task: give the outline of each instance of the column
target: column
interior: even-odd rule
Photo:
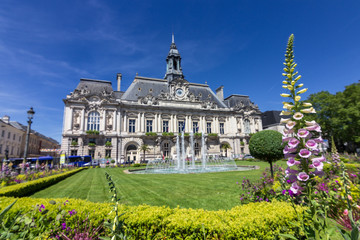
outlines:
[[[100,126],[100,131],[105,131],[106,128],[105,124],[106,126],[106,110],[103,110],[103,114],[102,112],[103,117],[101,119],[100,117],[100,121],[101,125],[100,124],[101,128]],[[101,122],[102,119],[102,124]]]
[[[69,115],[68,120],[68,130],[72,130],[72,126],[73,116],[73,108],[69,108],[69,112],[68,117]]]
[[[138,128],[134,130],[136,131],[134,132],[141,131],[141,113],[138,113],[137,122],[137,127],[135,128]]]
[[[144,113],[141,113],[141,124],[140,122],[141,128],[141,132],[144,132],[145,130],[145,126],[144,128],[145,122],[145,120]]]
[[[158,116],[158,131],[161,132],[162,132],[161,118],[161,113],[159,113]]]
[[[127,132],[127,128],[126,130],[127,124],[127,115],[125,111],[124,113],[123,120],[124,118],[123,124],[124,128],[123,131],[126,132]]]
[[[174,130],[173,131],[174,133],[178,132],[177,116],[175,113],[174,116],[174,126],[173,124],[174,128],[173,127]]]
[[[80,127],[80,131],[85,131],[85,109],[82,109],[81,112],[81,120]]]
[[[173,129],[173,114],[171,114],[170,117],[169,128],[169,132],[174,132]]]

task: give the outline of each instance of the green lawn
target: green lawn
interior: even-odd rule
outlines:
[[[31,196],[34,198],[58,198],[63,197],[84,199],[95,202],[107,202],[111,199],[108,190],[108,186],[105,177],[105,170],[111,175],[117,187],[123,203],[130,205],[148,204],[161,206],[165,205],[173,208],[179,206],[183,208],[202,208],[210,210],[229,209],[239,204],[240,189],[236,182],[241,182],[244,176],[254,181],[258,181],[262,171],[270,165],[268,163],[260,162],[239,161],[237,165],[256,165],[260,166],[260,170],[226,172],[216,173],[190,174],[170,174],[166,175],[146,174],[127,174],[123,173],[124,168],[95,168],[82,171],[58,183]],[[280,161],[277,163],[284,166],[286,162]]]

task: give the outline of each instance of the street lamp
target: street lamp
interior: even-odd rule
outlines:
[[[26,138],[24,154],[23,164],[22,171],[25,172],[25,168],[26,160],[28,152],[29,139],[30,135],[30,131],[33,117],[35,113],[32,107],[27,111],[28,119],[29,119],[28,122]]]

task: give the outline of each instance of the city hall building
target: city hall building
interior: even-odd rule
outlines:
[[[200,158],[201,148],[205,147],[209,156],[217,156],[240,157],[244,154],[249,153],[248,145],[249,135],[262,130],[261,113],[256,105],[245,95],[234,94],[225,98],[223,94],[223,86],[218,87],[215,93],[210,89],[209,85],[189,82],[184,76],[181,66],[181,57],[173,39],[166,61],[166,71],[164,79],[152,78],[137,76],[126,91],[120,91],[122,74],[117,74],[117,89],[114,90],[111,81],[105,81],[89,79],[81,79],[75,90],[66,96],[65,102],[61,150],[71,155],[90,155],[95,159],[109,158],[113,159],[118,163],[128,161],[141,162],[143,158],[142,145],[148,145],[149,149],[146,153],[146,160],[165,157],[172,158],[176,153],[176,136],[183,130],[185,134],[185,144],[187,156],[191,156],[189,132],[195,133],[194,140],[195,155]],[[202,146],[201,132],[205,135],[205,146]],[[225,144],[229,144],[231,148],[226,151],[221,147]]]

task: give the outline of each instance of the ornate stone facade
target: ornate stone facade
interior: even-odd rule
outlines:
[[[65,104],[63,129],[62,150],[71,155],[91,155],[96,159],[109,157],[119,162],[129,161],[140,162],[143,158],[143,153],[140,149],[140,145],[147,144],[150,149],[146,154],[146,160],[162,157],[173,157],[176,153],[176,135],[183,129],[186,134],[185,139],[188,155],[191,155],[188,133],[193,132],[204,133],[206,137],[206,146],[201,146],[201,139],[197,133],[194,137],[196,158],[200,155],[202,147],[206,147],[209,155],[222,155],[226,154],[221,148],[222,144],[227,143],[232,147],[227,152],[227,156],[238,157],[249,152],[248,147],[249,134],[262,130],[261,113],[256,105],[250,101],[249,97],[244,95],[231,95],[223,100],[223,87],[218,88],[216,95],[207,84],[192,83],[185,80],[181,66],[181,57],[173,40],[166,60],[167,64],[165,79],[159,79],[136,76],[129,88],[125,91],[120,91],[121,74],[118,74],[118,91],[114,91],[110,81],[105,81],[86,79],[81,79],[76,89],[63,100]]]

